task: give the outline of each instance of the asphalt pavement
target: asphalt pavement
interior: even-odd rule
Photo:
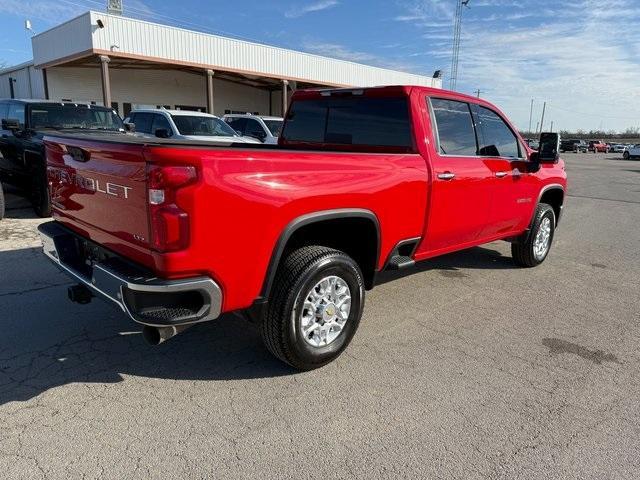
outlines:
[[[640,479],[640,161],[623,161],[619,155],[565,154],[570,185],[564,213],[548,260],[536,269],[518,269],[511,262],[509,244],[497,242],[427,262],[409,275],[384,284],[369,293],[363,321],[350,347],[336,362],[313,372],[297,373],[268,355],[254,326],[232,315],[194,328],[157,347],[147,346],[136,326],[110,305],[97,300],[86,306],[71,304],[65,296],[70,281],[42,256],[35,228],[39,222],[23,200],[10,193],[8,218],[0,222],[0,473],[1,478],[97,478],[120,479],[175,478],[302,478]]]

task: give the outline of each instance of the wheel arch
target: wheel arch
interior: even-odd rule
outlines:
[[[558,184],[552,184],[544,187],[539,194],[538,204],[543,203],[550,205],[554,211],[556,219],[556,227],[559,222],[562,214],[565,195],[565,191],[562,185]]]
[[[300,216],[289,222],[279,237],[273,250],[260,294],[256,302],[262,303],[268,299],[271,291],[278,267],[281,261],[289,251],[302,246],[317,244],[341,250],[350,255],[358,264],[363,273],[366,289],[372,288],[374,281],[376,269],[380,255],[381,242],[380,225],[377,216],[370,210],[354,208],[355,209],[338,209],[314,212]],[[322,227],[338,226],[348,229],[346,233],[355,233],[355,235],[341,235],[339,239],[327,241],[327,237],[322,235]],[[366,246],[359,242],[364,239]]]

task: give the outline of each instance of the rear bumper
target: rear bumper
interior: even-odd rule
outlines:
[[[67,229],[53,220],[38,227],[43,244],[43,250],[46,256],[75,280],[89,288],[95,296],[107,299],[115,303],[135,322],[145,325],[159,327],[191,324],[212,320],[220,316],[222,303],[222,293],[220,287],[209,277],[198,277],[176,280],[165,280],[157,278],[149,271]]]

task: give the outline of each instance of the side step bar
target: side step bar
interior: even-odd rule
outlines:
[[[384,270],[392,271],[395,270],[401,270],[412,267],[416,264],[412,257],[421,239],[418,237],[400,241],[395,247],[391,253],[385,265]]]

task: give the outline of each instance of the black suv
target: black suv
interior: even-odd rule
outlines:
[[[0,100],[0,180],[12,184],[25,191],[31,199],[35,212],[42,217],[50,216],[50,206],[43,139],[45,135],[61,131],[78,133],[85,131],[94,134],[98,131],[113,134],[122,134],[125,130],[121,119],[113,109],[93,105],[37,100]]]

